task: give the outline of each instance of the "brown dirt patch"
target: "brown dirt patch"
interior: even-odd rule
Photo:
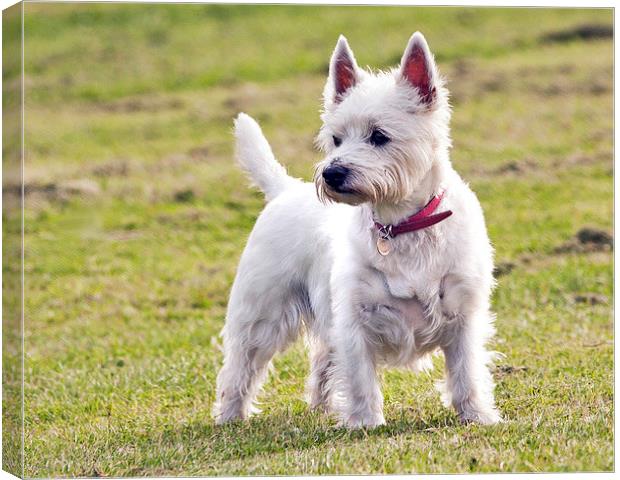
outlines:
[[[182,100],[177,98],[155,97],[137,97],[124,99],[116,101],[101,103],[97,104],[100,109],[106,111],[116,113],[153,112],[167,110],[181,109],[185,106]]]
[[[613,25],[593,24],[583,24],[564,29],[550,32],[549,32],[541,36],[540,41],[543,43],[563,43],[578,40],[594,40],[606,38],[613,38]]]
[[[498,262],[495,266],[493,272],[493,276],[496,278],[509,274],[516,266],[516,263],[508,261]]]
[[[573,300],[577,303],[592,305],[605,304],[609,303],[608,297],[604,295],[591,292],[586,292],[588,293],[576,294],[573,295]]]
[[[575,236],[568,241],[555,248],[555,253],[585,253],[607,251],[613,250],[613,238],[612,234],[604,230],[592,227],[584,227],[575,234]]]
[[[84,178],[80,179],[73,179],[60,182],[50,182],[42,183],[36,182],[26,183],[23,190],[26,197],[36,197],[48,200],[67,200],[71,197],[77,196],[88,197],[93,197],[100,194],[100,188],[98,183],[91,179]],[[4,187],[4,193],[19,197],[22,191],[22,186],[19,184],[9,184]]]

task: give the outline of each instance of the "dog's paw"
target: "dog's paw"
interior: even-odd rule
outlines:
[[[493,409],[479,410],[470,410],[459,413],[459,419],[462,424],[476,423],[482,425],[494,425],[503,422],[502,417],[496,409],[492,408]]]
[[[216,404],[212,412],[213,417],[216,425],[223,425],[229,423],[244,421],[248,419],[252,415],[256,413],[260,413],[260,411],[254,407],[244,409],[234,405],[223,405]]]
[[[367,415],[355,415],[349,416],[345,419],[340,422],[339,426],[344,427],[350,429],[360,429],[364,428],[369,429],[375,428],[385,424],[385,420],[383,414],[369,414]]]
[[[330,413],[330,409],[327,403],[323,402],[310,402],[308,403],[309,409],[310,411],[315,412],[321,414],[325,414]]]
[[[242,421],[246,420],[249,416],[249,412],[245,412],[237,409],[225,409],[221,410],[214,410],[212,414],[216,425],[222,425],[235,422]]]
[[[226,416],[224,415],[218,415],[213,417],[216,425],[224,425],[235,422],[244,420],[243,416],[239,415]]]

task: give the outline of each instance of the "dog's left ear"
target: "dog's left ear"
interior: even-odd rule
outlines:
[[[326,106],[340,103],[348,91],[357,84],[360,78],[360,71],[352,52],[345,37],[341,35],[338,40],[336,47],[332,55],[329,68],[329,75],[324,92],[324,99]]]
[[[400,68],[400,76],[412,86],[418,90],[422,103],[429,105],[432,104],[436,97],[437,72],[433,56],[423,35],[419,32],[415,32],[410,39],[401,61]]]

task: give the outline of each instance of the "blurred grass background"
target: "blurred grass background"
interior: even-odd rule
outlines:
[[[613,14],[611,9],[555,9],[78,4],[25,3],[26,293],[25,434],[26,476],[108,476],[613,470],[612,176]],[[238,257],[264,200],[248,186],[232,162],[232,117],[244,110],[259,119],[279,158],[293,174],[309,179],[318,155],[312,147],[329,56],[340,32],[347,36],[360,64],[384,69],[398,62],[410,34],[417,29],[424,33],[453,94],[453,164],[479,195],[497,254],[499,286],[494,298],[498,331],[495,348],[506,355],[495,370],[498,403],[508,422],[496,427],[459,426],[453,412],[442,407],[431,384],[442,375],[441,360],[430,376],[390,370],[384,374],[387,425],[375,431],[350,433],[335,428],[331,420],[307,411],[302,395],[306,364],[302,342],[276,360],[276,371],[265,388],[263,414],[248,424],[215,428],[210,417],[215,378],[221,359],[217,339]],[[5,88],[19,81],[19,62],[4,64]],[[4,218],[5,229],[19,232],[16,218]],[[19,24],[4,24],[8,36]]]

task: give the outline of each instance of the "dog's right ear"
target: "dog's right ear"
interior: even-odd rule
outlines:
[[[329,75],[324,91],[324,100],[326,107],[331,105],[340,103],[348,90],[356,85],[360,77],[360,72],[353,54],[345,37],[340,35],[335,49],[330,60]]]
[[[428,105],[432,104],[436,97],[437,90],[436,85],[438,75],[433,56],[423,35],[419,32],[415,32],[410,39],[401,61],[400,68],[400,75],[408,84],[417,89],[421,102]]]

